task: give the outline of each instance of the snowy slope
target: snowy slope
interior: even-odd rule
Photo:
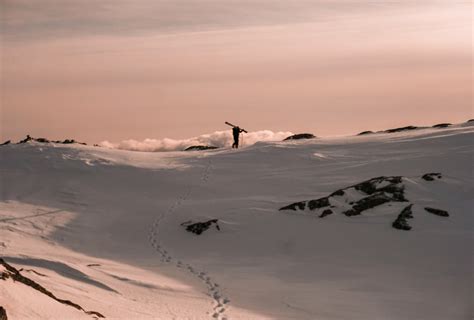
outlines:
[[[470,319],[472,310],[472,267],[473,149],[474,127],[468,123],[444,129],[425,129],[398,133],[289,142],[260,143],[238,150],[225,149],[199,152],[144,153],[80,146],[29,144],[0,147],[1,200],[0,205],[0,254],[7,262],[63,299],[69,299],[86,309],[99,312],[107,318],[130,319]],[[310,211],[278,211],[281,207],[299,201],[319,198],[373,177],[402,175],[408,200],[414,204],[410,231],[395,230],[391,225],[406,203],[384,205],[351,217],[336,213],[321,219]],[[90,315],[61,304],[22,284],[8,279],[0,282],[0,302],[12,319],[92,319]],[[180,224],[187,221],[204,221],[219,218],[220,231],[213,227],[198,236],[188,232]],[[426,206],[448,210],[450,217],[439,217],[424,211]],[[440,172],[444,178],[430,182],[420,178],[427,172]]]

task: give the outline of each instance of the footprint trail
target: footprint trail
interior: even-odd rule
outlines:
[[[197,278],[207,289],[209,295],[213,302],[213,307],[212,312],[210,312],[212,319],[223,320],[229,320],[225,313],[230,302],[228,298],[223,295],[220,285],[216,282],[205,272],[200,270],[194,266],[174,258],[159,240],[159,230],[161,223],[167,216],[171,215],[185,202],[192,196],[193,187],[189,186],[181,195],[179,195],[169,208],[157,216],[150,230],[148,237],[150,244],[160,256],[162,262],[173,264],[178,268],[191,274]],[[200,182],[197,187],[199,187],[208,182],[211,174],[212,166],[212,162],[209,160],[200,177]]]

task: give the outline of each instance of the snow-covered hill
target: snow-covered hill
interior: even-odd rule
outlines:
[[[472,316],[472,243],[474,126],[472,122],[441,129],[424,129],[405,132],[287,142],[260,143],[238,150],[222,149],[205,151],[144,153],[84,146],[29,143],[0,147],[1,192],[0,213],[0,267],[4,280],[0,280],[0,305],[6,309],[9,319],[92,319],[101,316],[111,319],[468,319]],[[376,191],[393,183],[401,187],[406,201],[388,201],[354,214],[343,214],[374,192],[353,187],[362,182],[380,176],[402,178],[391,182],[377,181]],[[294,211],[278,209],[298,202],[325,198],[339,190],[345,193],[329,197],[329,207],[333,212],[321,218],[321,209],[296,206]],[[14,279],[18,274],[45,288],[60,300],[67,300],[80,306],[81,310],[53,299],[36,288]],[[410,203],[411,209],[410,230],[395,229],[391,225]],[[199,235],[186,231],[187,225],[218,219]],[[447,210],[449,217],[439,216],[426,211],[426,207]],[[422,179],[423,174],[440,172],[442,177],[429,181]]]

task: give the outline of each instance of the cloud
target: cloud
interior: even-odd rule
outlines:
[[[178,140],[166,138],[162,139],[146,139],[142,141],[139,141],[131,139],[122,141],[118,143],[114,143],[107,141],[100,142],[100,146],[116,149],[136,151],[156,152],[165,151],[180,151],[185,149],[190,146],[197,145],[205,145],[221,147],[231,146],[233,139],[230,129],[225,131],[218,131],[208,134],[204,134],[200,136],[187,139]],[[262,131],[249,132],[241,137],[244,146],[252,145],[260,141],[280,141],[293,134],[290,132],[275,132],[268,130],[260,130]]]

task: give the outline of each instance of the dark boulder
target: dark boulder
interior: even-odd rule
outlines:
[[[218,224],[218,219],[212,219],[205,222],[199,222],[190,224],[186,223],[182,223],[181,225],[186,227],[186,231],[194,233],[198,235],[202,234],[202,233],[210,228],[213,224],[215,225],[217,230],[221,230]]]
[[[426,181],[433,181],[437,179],[441,179],[442,178],[442,174],[440,173],[427,173],[422,176],[422,180],[423,179]]]
[[[469,123],[474,122],[474,119],[470,119],[466,122]]]
[[[412,209],[413,204],[410,204],[402,210],[402,211],[398,216],[396,220],[392,223],[392,227],[399,230],[403,230],[407,231],[412,229],[412,227],[408,224],[407,219],[411,219],[413,218]]]
[[[385,130],[386,133],[393,133],[407,131],[418,129],[418,127],[414,126],[408,126],[404,127],[396,128]]]
[[[445,217],[449,217],[449,213],[447,211],[439,209],[427,207],[423,208],[428,212],[438,216]]]
[[[11,142],[11,140],[8,140],[3,143],[1,144],[0,145],[1,146],[9,145]]]
[[[362,132],[361,132],[357,135],[359,136],[371,134],[375,133],[372,131],[364,131]]]
[[[451,123],[442,123],[434,125],[431,127],[436,128],[444,128],[448,127],[452,125]]]
[[[307,139],[312,139],[316,138],[316,136],[310,133],[302,133],[300,134],[296,134],[288,137],[283,140],[284,141],[296,140]]]
[[[48,139],[44,138],[34,138],[33,140],[40,143],[49,143],[50,141]]]
[[[7,314],[5,309],[1,306],[0,307],[0,320],[8,320]]]
[[[219,148],[214,146],[198,145],[194,145],[196,146],[191,146],[186,148],[184,151],[195,151],[210,150],[217,149]]]

